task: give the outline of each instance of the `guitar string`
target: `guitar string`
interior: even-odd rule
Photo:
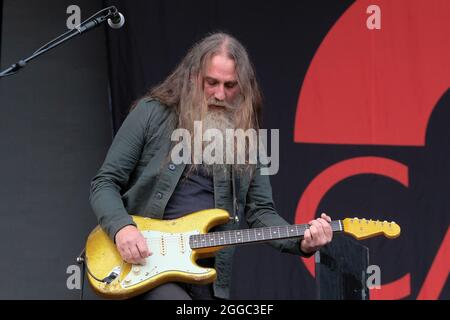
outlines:
[[[210,237],[212,240],[217,235],[219,236],[224,235],[224,236],[228,234],[230,236],[236,237],[237,232],[241,232],[242,234],[249,235],[249,233],[255,233],[259,231],[265,235],[269,233],[272,234],[274,229],[279,226],[274,226],[276,227],[258,228],[250,229],[234,230],[214,232],[199,234],[188,235],[190,237],[194,236],[201,237]],[[180,235],[184,235],[186,233],[179,233],[175,235],[164,235],[164,240],[173,240],[180,241]],[[153,236],[145,239],[152,240],[161,240],[161,236]],[[299,231],[304,231],[307,229],[304,225],[300,227],[305,229]],[[296,237],[298,235],[293,235],[292,237]],[[284,229],[288,229],[284,226],[279,227],[285,227]],[[291,236],[287,234],[288,238]],[[298,232],[298,226],[296,231]],[[280,234],[286,230],[283,230]]]
[[[250,234],[254,232],[254,237],[258,231],[263,235],[263,240],[276,240],[282,238],[291,238],[300,237],[304,234],[293,235],[289,235],[289,230],[286,230],[294,226],[296,230],[291,230],[291,232],[297,232],[304,233],[307,228],[308,230],[308,225],[304,224],[299,225],[295,225],[277,226],[258,228],[250,229],[234,230],[215,232],[200,234],[188,235],[189,238],[193,236],[195,237],[202,238],[200,242],[214,242],[225,239],[227,241],[226,237],[228,236],[230,242],[234,243],[236,241],[241,238],[253,236]],[[185,233],[178,233],[180,234],[170,236],[166,235],[163,236],[165,242],[180,242],[181,238],[180,235],[183,235]],[[273,234],[273,230],[278,228],[282,228],[283,232],[279,229],[278,234],[282,234],[286,231],[286,237],[281,236],[280,238],[278,235],[274,238],[264,238],[265,235]],[[161,236],[157,237],[154,237],[145,238],[149,241],[155,241],[159,243],[161,242]],[[332,221],[331,226],[338,229],[333,231],[339,231],[339,221]],[[242,234],[238,236],[237,232],[241,232]],[[262,240],[255,238],[254,241]],[[220,237],[220,240],[215,238]],[[248,241],[253,241],[253,240],[248,239]],[[230,238],[233,237],[234,239]]]

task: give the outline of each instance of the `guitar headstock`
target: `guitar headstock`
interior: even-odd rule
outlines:
[[[354,218],[347,218],[343,220],[342,219],[344,232],[351,235],[357,239],[361,240],[373,237],[379,235],[383,235],[388,238],[396,238],[400,235],[401,229],[399,225],[394,222],[381,221],[375,220],[370,220]]]

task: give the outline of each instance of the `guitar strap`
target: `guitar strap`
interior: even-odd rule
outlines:
[[[235,171],[236,170],[234,166],[232,164],[231,169],[232,190],[233,198],[233,215],[232,219],[234,220],[234,223],[239,223],[239,210],[238,199],[238,195],[240,184],[240,180]]]

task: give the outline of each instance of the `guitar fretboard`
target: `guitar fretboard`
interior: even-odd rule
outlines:
[[[196,249],[221,246],[225,246],[277,240],[281,239],[296,238],[303,237],[305,231],[309,228],[309,224],[302,224],[298,225],[291,225],[257,228],[217,232],[213,232],[205,234],[195,235],[190,236],[189,242],[191,249]],[[340,219],[330,222],[333,232],[344,231]]]

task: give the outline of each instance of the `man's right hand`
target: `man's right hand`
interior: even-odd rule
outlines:
[[[148,248],[146,240],[141,233],[136,227],[132,225],[128,225],[119,230],[116,234],[115,237],[116,246],[123,260],[128,263],[145,265],[145,259],[152,254]]]

